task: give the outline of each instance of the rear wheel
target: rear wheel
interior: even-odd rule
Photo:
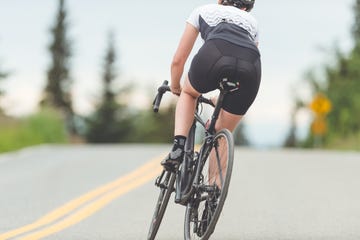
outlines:
[[[196,240],[194,239],[204,240],[208,239],[213,232],[223,207],[227,194],[230,182],[232,170],[234,153],[234,146],[232,134],[227,129],[223,129],[215,135],[211,149],[209,154],[204,153],[200,157],[203,164],[198,167],[202,168],[197,180],[198,185],[195,188],[195,192],[192,198],[187,205],[185,216],[184,230],[184,237],[188,240]]]
[[[158,199],[156,203],[155,209],[151,223],[148,235],[148,240],[154,240],[158,230],[164,215],[170,196],[174,189],[175,173],[170,171],[165,171],[165,169],[161,175],[160,175],[156,181],[156,185],[160,188],[160,193]]]

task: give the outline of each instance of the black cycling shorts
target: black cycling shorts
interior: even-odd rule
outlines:
[[[249,48],[242,47],[221,39],[213,39],[205,42],[193,59],[188,74],[189,80],[194,89],[201,93],[206,93],[219,88],[219,82],[224,78],[228,78],[230,81],[239,82],[241,87],[237,90],[226,95],[223,104],[223,109],[231,113],[238,115],[244,115],[247,111],[255,99],[259,88],[261,77],[261,64],[259,52],[253,50]]]

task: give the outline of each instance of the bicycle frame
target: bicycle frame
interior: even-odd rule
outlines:
[[[185,220],[190,224],[191,219],[189,219],[191,209],[202,201],[206,200],[207,196],[202,196],[203,191],[209,194],[217,193],[216,188],[205,185],[201,185],[201,172],[214,144],[214,139],[221,135],[229,139],[233,142],[231,134],[228,130],[224,129],[217,133],[216,130],[216,121],[218,120],[225,95],[229,92],[239,89],[239,83],[232,82],[225,78],[220,83],[220,93],[216,105],[210,100],[201,96],[197,99],[197,105],[193,123],[190,129],[188,137],[185,146],[184,160],[177,169],[168,169],[164,168],[161,174],[155,181],[155,185],[160,188],[160,193],[156,205],[150,228],[148,235],[148,239],[154,240],[165,212],[170,196],[174,190],[176,191],[175,202],[185,205],[187,205],[186,212],[186,216]],[[199,107],[201,103],[205,103],[211,105],[215,108],[213,112],[209,126],[201,119],[199,112]],[[205,132],[205,138],[199,152],[194,150],[195,144],[195,135],[197,122],[203,127]],[[164,93],[170,90],[167,80],[158,89],[158,93],[153,103],[153,108],[154,112],[158,112],[161,100]],[[226,197],[227,189],[227,185],[220,207],[218,215],[222,208],[222,205]],[[210,231],[214,229],[217,219],[217,217],[212,226]],[[218,164],[220,167],[220,161],[217,157]],[[233,159],[231,156],[231,165],[232,166]],[[229,184],[230,178],[227,178]],[[233,146],[229,148],[233,150]],[[209,232],[208,235],[213,232]]]
[[[201,97],[198,99],[194,120],[189,132],[185,147],[185,151],[184,160],[177,172],[175,202],[186,205],[193,192],[198,185],[197,179],[198,179],[205,161],[209,155],[213,143],[212,142],[213,138],[216,133],[216,123],[219,117],[224,98],[227,93],[237,90],[238,85],[232,85],[235,83],[231,82],[224,78],[220,83],[220,93],[212,115],[210,123],[208,128],[206,127],[206,123],[203,121],[198,112],[200,103],[204,102],[211,105]],[[198,123],[205,129],[205,140],[200,149],[198,154],[194,151],[196,124]]]

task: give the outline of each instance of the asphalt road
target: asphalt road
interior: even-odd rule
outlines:
[[[145,240],[157,193],[153,182],[160,169],[158,163],[171,146],[161,145],[117,145],[95,146],[83,145],[81,146],[42,146],[23,150],[18,152],[0,155],[0,240],[11,239],[108,240],[116,239],[133,240]],[[238,148],[235,153],[235,160],[232,180],[227,200],[216,230],[211,239],[231,240],[360,240],[360,152],[281,150],[261,150]],[[159,231],[157,240],[182,239],[183,229],[184,207],[175,205],[172,198]]]

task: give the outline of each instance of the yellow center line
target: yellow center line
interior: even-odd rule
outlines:
[[[158,175],[161,170],[160,166],[156,169],[155,169],[141,177],[132,181],[125,185],[125,184],[100,198],[84,207],[63,220],[44,229],[33,233],[20,239],[22,240],[37,240],[53,234],[58,232],[78,223],[98,211],[117,198],[146,183]]]
[[[103,194],[119,187],[123,185],[128,183],[129,181],[139,179],[137,180],[143,179],[143,175],[147,174],[150,170],[155,168],[159,174],[159,165],[160,158],[155,158],[139,168],[128,174],[114,181],[104,185],[77,198],[52,211],[36,221],[30,224],[24,226],[4,233],[0,235],[0,240],[5,240],[27,232],[34,230],[57,220],[67,214],[83,205],[88,202],[98,197]]]

